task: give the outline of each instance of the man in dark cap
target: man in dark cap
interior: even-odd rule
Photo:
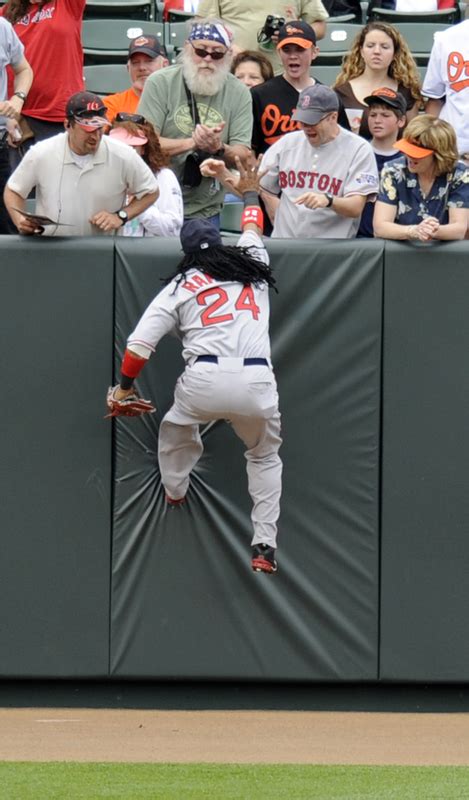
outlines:
[[[185,255],[172,276],[144,313],[128,340],[122,364],[120,384],[109,389],[107,401],[112,416],[133,415],[155,411],[150,402],[139,398],[132,385],[164,334],[173,333],[181,337],[186,368],[177,384],[173,404],[160,423],[158,453],[161,476],[168,506],[174,507],[184,503],[190,482],[190,474],[204,452],[198,425],[215,420],[228,420],[245,445],[250,494],[253,502],[252,521],[254,529],[251,566],[257,572],[274,573],[277,569],[275,554],[281,489],[282,466],[278,453],[281,443],[277,388],[270,358],[269,320],[269,288],[276,286],[261,237],[263,222],[257,194],[257,172],[255,168],[249,175],[243,171],[238,188],[244,199],[245,207],[242,220],[242,234],[236,246],[224,246],[217,229],[207,220],[194,219],[187,221],[181,232],[181,242]]]
[[[104,129],[108,124],[105,115],[106,109],[100,97],[90,92],[80,92],[69,98],[66,108],[65,132],[40,142],[31,148],[8,180],[4,195],[5,205],[20,234],[76,235],[113,234],[127,222],[140,214],[158,198],[156,178],[141,157],[130,147],[103,136]],[[34,186],[36,190],[36,213],[51,222],[42,224],[24,214],[27,198]]]
[[[274,225],[272,236],[278,238],[354,238],[358,229],[359,220],[367,199],[375,198],[378,188],[378,176],[375,158],[370,144],[359,136],[340,127],[338,123],[339,100],[335,92],[326,86],[317,84],[302,90],[292,119],[299,121],[300,130],[285,135],[268,150],[263,157],[262,168],[266,172],[261,180],[262,195]]]
[[[118,113],[135,114],[146,80],[150,75],[168,65],[169,63],[164,46],[156,36],[143,33],[130,41],[127,64],[131,85],[127,90],[107,96],[103,100],[107,110],[107,118],[112,123]]]

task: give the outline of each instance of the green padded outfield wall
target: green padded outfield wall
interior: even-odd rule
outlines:
[[[141,392],[155,401],[159,412],[146,418],[116,421],[115,496],[111,613],[111,674],[116,677],[164,678],[328,680],[376,680],[378,672],[378,516],[382,295],[382,242],[343,242],[321,241],[320,251],[315,243],[275,242],[269,244],[279,286],[279,296],[272,294],[272,323],[273,359],[278,379],[283,428],[284,487],[279,539],[279,574],[274,578],[250,572],[250,508],[242,445],[224,422],[209,425],[202,431],[206,451],[194,472],[186,507],[167,511],[156,465],[158,423],[171,402],[175,380],[183,368],[178,341],[166,337],[140,378]],[[117,240],[116,283],[117,370],[126,337],[160,286],[160,277],[171,273],[181,256],[178,242]]]
[[[32,240],[16,237],[0,237],[0,307],[2,358],[1,418],[2,422],[0,576],[0,677],[81,677],[108,675],[111,476],[111,424],[103,421],[105,390],[112,376],[113,320],[113,271],[114,249],[112,240]]]
[[[467,242],[414,247],[387,243],[385,251],[385,298],[383,372],[383,430],[381,654],[380,677],[386,680],[433,681],[466,681],[469,677],[469,491],[468,487],[469,465],[469,246]]]

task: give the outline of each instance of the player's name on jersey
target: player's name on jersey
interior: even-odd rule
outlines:
[[[194,293],[198,291],[199,289],[204,287],[215,282],[213,278],[203,273],[198,272],[190,276],[190,279],[181,284],[181,288],[182,288]]]

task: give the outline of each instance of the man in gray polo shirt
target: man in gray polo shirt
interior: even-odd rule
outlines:
[[[272,236],[276,238],[355,238],[364,204],[378,192],[378,177],[376,162],[370,143],[341,127],[337,123],[339,104],[336,92],[325,86],[316,84],[301,91],[292,119],[299,121],[300,130],[285,135],[265,153],[261,169],[267,171],[261,181],[262,196],[274,225]]]

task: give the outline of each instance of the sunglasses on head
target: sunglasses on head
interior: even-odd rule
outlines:
[[[115,118],[115,122],[130,122],[141,125],[145,124],[146,120],[142,115],[124,112],[118,112]]]
[[[227,52],[217,51],[209,51],[203,48],[199,48],[194,45],[191,40],[189,40],[192,47],[197,56],[201,58],[204,58],[208,56],[213,60],[219,60],[223,59]]]

